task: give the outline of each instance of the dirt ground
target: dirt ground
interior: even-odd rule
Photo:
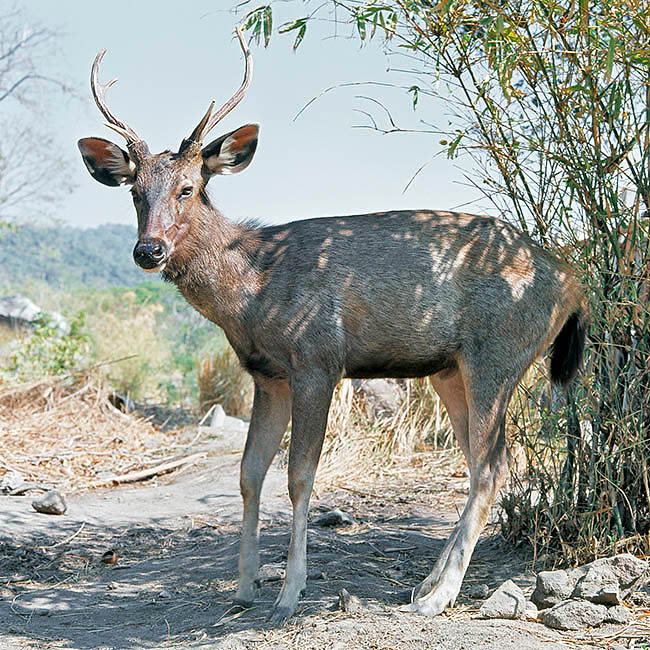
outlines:
[[[280,581],[263,582],[255,606],[242,612],[231,605],[237,578],[238,531],[241,508],[238,486],[238,468],[243,432],[239,430],[203,448],[208,456],[202,465],[141,484],[69,495],[67,514],[60,517],[37,514],[31,507],[31,497],[0,497],[0,650],[52,650],[56,648],[141,650],[147,648],[195,648],[233,650],[272,648],[321,649],[436,649],[553,650],[561,648],[641,648],[644,641],[634,629],[609,626],[575,635],[558,633],[536,623],[477,619],[481,601],[470,598],[472,586],[485,583],[492,589],[511,577],[529,594],[535,582],[526,557],[509,547],[491,527],[479,542],[455,609],[433,619],[398,612],[396,607],[408,598],[408,590],[427,574],[455,522],[466,498],[464,478],[438,477],[430,483],[406,481],[399,484],[375,485],[371,493],[349,489],[315,495],[312,516],[335,506],[344,510],[357,522],[348,528],[330,529],[310,525],[308,545],[310,580],[296,616],[284,627],[273,627],[264,620],[280,588]],[[276,463],[269,473],[264,490],[262,513],[262,564],[285,562],[290,518],[284,470]],[[344,588],[361,599],[363,606],[359,613],[347,614],[338,608],[338,592]],[[118,563],[108,566],[101,562],[103,553],[114,549]]]

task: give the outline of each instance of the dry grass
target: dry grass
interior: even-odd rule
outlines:
[[[14,387],[0,387],[0,476],[9,471],[19,471],[27,481],[55,485],[69,490],[87,487],[106,473],[121,473],[147,466],[154,460],[160,460],[160,453],[175,441],[173,434],[157,431],[149,422],[130,414],[123,413],[111,405],[107,398],[108,392],[96,373],[78,374],[74,379],[55,380],[50,378]]]
[[[111,385],[118,391],[136,400],[147,398],[159,401],[163,396],[159,385],[161,378],[169,372],[170,349],[160,334],[156,316],[164,309],[160,304],[152,303],[139,304],[134,292],[126,292],[118,297],[111,296],[99,301],[96,310],[88,316],[88,323],[92,336],[94,356],[97,359],[125,359],[120,363],[103,366],[102,372]]]
[[[445,412],[429,380],[425,378],[404,381],[405,396],[396,412],[389,415],[376,417],[364,396],[355,390],[350,380],[343,380],[336,389],[330,411],[328,428],[318,473],[318,484],[321,488],[352,482],[357,484],[398,477],[405,472],[427,472],[440,471],[440,463],[453,465],[454,470],[463,463],[458,453],[437,453],[435,451],[455,449],[452,432]]]
[[[318,483],[320,487],[339,485],[345,482],[386,478],[407,470],[417,470],[435,461],[433,450],[455,448],[452,431],[445,411],[428,378],[402,381],[404,397],[396,413],[377,417],[363,393],[355,390],[351,380],[342,380],[335,390],[329,415],[328,428],[318,473]],[[251,379],[242,369],[232,348],[226,344],[220,353],[199,363],[198,375],[201,413],[214,404],[221,404],[228,415],[249,417],[252,404],[253,388]],[[452,453],[453,462],[457,466],[459,461]],[[284,449],[289,448],[286,439]]]
[[[244,372],[234,351],[227,343],[220,352],[198,363],[199,404],[201,413],[205,412],[215,404],[220,404],[228,415],[240,417],[249,417],[252,406],[253,396],[253,382],[249,375]]]

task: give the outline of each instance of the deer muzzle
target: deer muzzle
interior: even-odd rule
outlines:
[[[146,237],[139,240],[136,245],[133,252],[134,262],[147,272],[157,272],[163,270],[169,255],[168,247],[164,240],[159,238]]]

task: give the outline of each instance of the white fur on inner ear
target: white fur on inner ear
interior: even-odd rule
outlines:
[[[132,160],[125,161],[122,151],[116,147],[115,150],[111,147],[110,154],[105,161],[105,167],[115,176],[120,178],[120,183],[124,183],[128,180],[132,180],[135,176],[136,171],[136,167]]]
[[[236,159],[236,152],[231,150],[232,145],[236,142],[234,138],[228,137],[222,144],[219,154],[208,157],[205,162],[210,170],[214,173],[218,173],[222,175],[230,175],[238,171],[233,165]]]

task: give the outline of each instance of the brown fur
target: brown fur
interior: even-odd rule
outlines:
[[[529,365],[552,343],[566,322],[579,323],[581,290],[569,268],[510,225],[493,218],[450,212],[404,211],[309,220],[262,228],[228,222],[208,201],[204,186],[212,173],[230,173],[247,167],[255,149],[257,128],[247,126],[212,143],[199,155],[164,153],[139,161],[134,186],[140,240],[163,242],[167,252],[162,273],[203,316],[222,327],[242,363],[256,381],[255,401],[240,475],[244,508],[237,602],[247,604],[254,598],[258,556],[258,525],[259,497],[263,479],[290,418],[293,422],[289,458],[289,491],[295,512],[285,580],[272,617],[282,621],[294,611],[306,578],[306,526],[308,505],[334,387],[341,377],[418,376],[429,374],[447,409],[472,475],[469,503],[430,575],[420,586],[410,610],[435,615],[454,602],[475,544],[506,473],[505,414],[512,391]],[[563,332],[561,349],[575,351],[581,340],[572,330]],[[579,355],[562,367],[563,378],[571,376]],[[181,195],[191,185],[192,196]]]

